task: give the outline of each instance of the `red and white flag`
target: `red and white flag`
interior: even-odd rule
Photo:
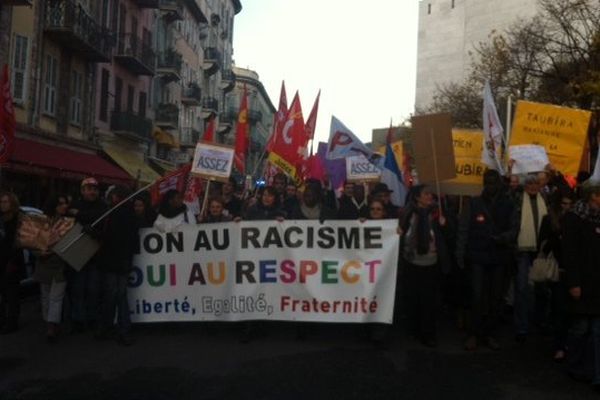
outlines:
[[[0,145],[0,165],[8,162],[14,150],[15,142],[16,123],[12,97],[8,65],[4,65],[2,80],[0,83]]]
[[[489,81],[486,81],[483,92],[483,119],[484,145],[482,151],[482,162],[490,168],[497,170],[504,175],[503,167],[500,161],[500,155],[503,138],[503,129],[501,125],[493,98]]]
[[[282,82],[278,110],[274,116],[273,127],[271,134],[267,143],[266,149],[269,153],[272,149],[275,139],[283,126],[286,117],[288,112],[287,99],[286,91],[285,87],[285,83],[283,80]]]
[[[161,199],[162,195],[168,191],[173,189],[183,193],[186,188],[188,176],[191,168],[191,164],[187,164],[176,170],[173,171],[156,181],[156,182],[150,189],[151,201],[154,206],[158,205]]]

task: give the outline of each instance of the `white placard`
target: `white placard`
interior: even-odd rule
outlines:
[[[225,180],[231,175],[232,163],[234,156],[234,149],[230,147],[199,142],[197,145],[194,153],[194,157],[191,170],[191,173],[210,179]]]
[[[352,181],[370,181],[374,180],[378,181],[381,176],[381,170],[369,161],[366,157],[362,155],[356,156],[350,156],[346,157],[346,172],[347,180]]]
[[[282,222],[268,221],[235,222],[184,226],[179,233],[161,233],[153,229],[141,230],[140,254],[135,257],[129,279],[129,297],[132,322],[205,321],[272,320],[363,323],[367,322],[392,323],[393,315],[399,240],[396,220],[361,221],[329,221],[325,224],[318,221],[287,220]]]
[[[514,164],[512,168],[511,173],[516,175],[544,171],[546,166],[550,163],[548,156],[544,147],[537,145],[515,145],[509,147],[510,159],[514,160]]]

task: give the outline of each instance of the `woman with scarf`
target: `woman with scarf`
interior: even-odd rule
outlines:
[[[176,232],[182,225],[189,224],[196,224],[196,218],[183,202],[183,196],[178,190],[169,190],[164,194],[159,207],[159,215],[154,223],[154,227],[161,232]]]
[[[436,209],[433,194],[429,187],[424,185],[417,185],[411,189],[409,196],[409,202],[401,224],[401,255],[404,266],[406,306],[409,322],[409,327],[414,335],[427,347],[436,347],[436,317],[439,298],[439,290],[440,272],[447,269],[447,255],[442,230],[446,224],[446,220]]]
[[[569,334],[567,355],[569,371],[573,378],[590,379],[595,388],[600,389],[600,270],[599,266],[600,254],[600,181],[588,181],[582,185],[583,199],[577,202],[571,211],[567,212],[563,221],[563,236],[562,259],[566,272],[566,282],[570,296],[570,308],[573,318]]]

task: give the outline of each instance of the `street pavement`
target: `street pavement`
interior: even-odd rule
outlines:
[[[308,339],[296,341],[296,327],[290,323],[261,323],[262,335],[249,344],[239,343],[238,328],[233,324],[154,324],[134,327],[135,345],[123,348],[113,341],[96,341],[91,333],[62,335],[59,342],[51,345],[46,343],[37,300],[31,297],[24,303],[21,330],[17,333],[0,337],[0,399],[44,400],[49,399],[133,399],[137,400],[206,399],[529,399],[596,399],[599,395],[586,384],[572,381],[564,371],[564,366],[552,362],[552,338],[534,335],[524,344],[516,344],[510,334],[510,326],[504,326],[500,342],[504,347],[497,353],[483,348],[469,354],[462,349],[464,335],[455,328],[449,312],[441,316],[438,349],[425,348],[400,330],[393,333],[388,348],[379,348],[362,339],[363,328],[349,325],[310,325]]]

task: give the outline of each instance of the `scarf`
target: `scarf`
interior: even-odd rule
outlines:
[[[573,213],[583,220],[588,221],[595,224],[600,224],[600,210],[596,210],[591,208],[588,203],[581,200],[576,203],[571,211]]]
[[[431,235],[430,234],[431,230],[430,221],[430,210],[427,208],[421,208],[419,207],[415,209],[416,222],[417,254],[422,255],[428,253],[430,246]]]
[[[318,204],[317,206],[311,208],[302,203],[300,206],[302,214],[309,220],[316,220],[320,218],[320,214],[321,208]]]
[[[518,246],[519,250],[530,251],[535,251],[537,248],[537,239],[542,219],[547,213],[547,207],[541,193],[536,195],[535,199],[537,207],[537,226],[535,226],[535,220],[533,213],[532,201],[535,201],[528,194],[524,193],[523,196],[521,208],[521,214],[520,229],[518,237]]]
[[[174,218],[182,213],[183,213],[187,211],[187,207],[185,204],[178,208],[167,207],[162,213],[164,217],[170,219]]]

